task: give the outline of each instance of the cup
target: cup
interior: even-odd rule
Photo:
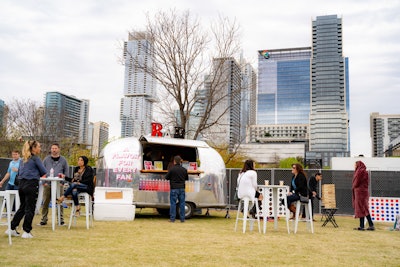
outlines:
[[[58,177],[61,178],[63,178],[63,174],[62,173],[58,173]]]
[[[283,186],[284,185],[284,181],[282,180],[280,180],[279,183],[280,186]]]
[[[265,185],[269,186],[267,185],[269,185],[269,180],[265,180]]]

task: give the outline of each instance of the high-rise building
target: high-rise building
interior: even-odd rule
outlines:
[[[94,157],[98,157],[102,149],[107,142],[109,137],[109,125],[104,122],[101,121],[93,123],[93,127],[92,148],[92,156]]]
[[[213,73],[208,76],[205,82],[205,91],[201,94],[205,97],[204,102],[210,101],[211,97],[214,105],[213,111],[209,115],[209,122],[215,123],[212,127],[203,132],[203,137],[207,140],[215,144],[222,145],[220,144],[228,145],[229,149],[233,149],[234,146],[240,142],[241,116],[241,94],[242,84],[241,69],[235,58],[218,58],[213,60]]]
[[[2,128],[6,126],[6,106],[4,101],[0,99],[0,130],[1,132]]]
[[[387,150],[392,149],[393,145],[399,143],[393,142],[400,137],[400,114],[380,114],[375,112],[370,114],[370,132],[372,148],[372,157],[384,157]]]
[[[257,125],[301,124],[309,123],[310,103],[310,69],[311,47],[301,47],[297,48],[273,49],[259,51],[258,60],[258,68],[259,72],[258,76]]]
[[[120,112],[121,132],[122,137],[139,136],[151,133],[151,126],[153,110],[153,102],[155,102],[156,92],[156,80],[148,73],[147,69],[151,69],[154,63],[152,57],[154,54],[152,41],[146,32],[130,32],[127,40],[124,44],[125,81],[124,82],[124,96],[121,100]]]
[[[312,23],[312,43],[311,100],[310,123],[310,152],[321,154],[324,166],[329,165],[330,157],[333,156],[341,157],[350,155],[349,130],[349,87],[348,60],[342,55],[342,19],[333,14],[326,16],[318,16]]]
[[[47,92],[45,98],[45,114],[44,112],[45,138],[50,142],[59,141],[63,138],[70,138],[75,142],[82,144],[87,144],[88,140],[89,110],[89,100],[81,99],[63,94],[59,92]]]
[[[240,128],[240,144],[244,141],[246,137],[246,128],[252,125],[256,124],[257,94],[257,76],[255,71],[253,67],[248,63],[244,63],[242,69],[242,79],[241,102],[241,108],[240,117],[241,115],[240,123],[241,127]]]

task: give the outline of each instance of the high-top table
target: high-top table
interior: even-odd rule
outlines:
[[[287,185],[257,185],[260,189],[263,196],[262,205],[263,227],[263,233],[266,234],[266,225],[268,217],[274,217],[274,229],[278,229],[278,217],[287,217],[286,207],[280,204],[280,199],[284,199],[284,203],[286,203],[286,198],[289,188]]]
[[[55,229],[56,210],[55,207],[57,207],[58,213],[58,222],[60,226],[60,207],[57,203],[56,200],[60,195],[60,189],[59,185],[61,181],[64,181],[64,179],[56,177],[49,177],[45,178],[41,178],[39,179],[43,182],[51,182],[51,193],[52,213],[52,226],[53,232]]]

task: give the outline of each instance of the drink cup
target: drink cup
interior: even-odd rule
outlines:
[[[279,183],[280,186],[283,186],[284,185],[284,181],[282,180],[280,180]]]
[[[267,185],[269,185],[269,180],[265,180],[265,185],[269,186]]]

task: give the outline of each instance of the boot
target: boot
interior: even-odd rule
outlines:
[[[293,214],[292,218],[290,219],[294,219],[296,212],[296,207],[293,203],[292,205],[290,205],[289,209]]]

